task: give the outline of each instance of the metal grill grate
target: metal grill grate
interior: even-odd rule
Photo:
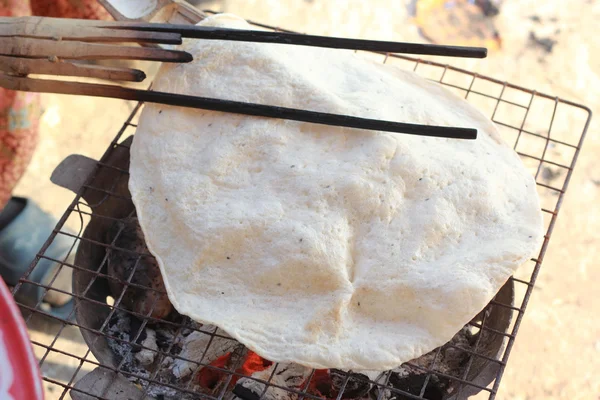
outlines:
[[[152,255],[118,247],[116,241],[123,228],[108,242],[83,234],[91,218],[109,224],[128,216],[105,211],[115,207],[102,207],[109,204],[130,204],[129,194],[119,190],[119,182],[128,177],[127,164],[114,163],[123,154],[127,155],[129,143],[126,139],[135,132],[137,118],[142,105],[138,105],[127,120],[85,184],[80,189],[26,275],[14,289],[13,294],[31,285],[75,298],[80,318],[74,320],[75,310],[66,318],[49,316],[43,302],[22,306],[32,335],[32,342],[43,372],[47,397],[61,399],[83,393],[98,399],[121,398],[110,391],[117,386],[110,385],[101,393],[94,393],[75,384],[78,380],[98,366],[138,382],[140,399],[153,390],[149,383],[168,388],[179,397],[222,399],[232,397],[227,387],[232,380],[243,375],[230,369],[210,366],[202,359],[189,359],[174,351],[179,339],[192,331],[208,336],[207,347],[219,340],[232,340],[215,329],[207,330],[184,318],[165,320],[150,317],[156,301],[145,315],[127,310],[122,302],[127,290],[154,290],[132,282],[137,266]],[[463,398],[475,393],[494,399],[540,267],[591,117],[589,109],[580,105],[446,65],[401,56],[370,53],[364,53],[367,57],[415,71],[426,78],[440,82],[472,103],[497,124],[504,139],[512,145],[536,179],[544,214],[546,235],[538,256],[522,267],[503,289],[508,295],[498,295],[468,327],[473,339],[470,348],[453,343],[434,350],[426,362],[407,363],[411,370],[424,372],[416,385],[393,385],[394,375],[389,371],[372,378],[340,371],[340,389],[332,397],[338,400],[345,398],[353,383],[367,380],[372,387],[367,397],[374,399],[432,399]],[[126,367],[127,355],[110,363],[99,349],[95,357],[79,335],[78,328],[93,347],[110,339],[114,343],[121,344],[128,354],[145,350],[155,353],[155,364],[161,365],[167,359],[184,359],[194,364],[193,377],[203,368],[226,373],[226,381],[216,393],[200,395],[195,391],[191,379],[184,382],[160,379],[160,367],[143,375]],[[264,385],[252,400],[267,399],[273,387],[279,387],[290,393],[287,399],[321,398],[308,390],[316,372],[311,371],[303,384],[293,389],[279,385],[273,380],[286,366],[276,364],[269,375],[256,381]],[[99,262],[93,268],[82,263],[83,257],[56,260],[47,254],[47,249],[59,235],[71,238],[81,254],[86,249],[97,254]],[[128,254],[136,259],[133,270],[125,281],[108,274],[106,250]],[[140,344],[139,340],[149,325],[169,329],[175,333],[162,348],[151,348]],[[39,284],[31,280],[30,273],[41,258],[58,262],[61,266],[49,283]],[[57,288],[61,270],[69,270],[84,277],[82,285],[71,292]],[[462,354],[460,371],[444,371],[438,366],[442,354],[449,349]],[[131,327],[128,338],[109,328],[117,315],[133,317],[140,323],[135,329]],[[112,300],[98,295],[97,287],[109,281],[118,282],[123,288],[121,294]],[[441,394],[430,388],[439,381],[447,382],[449,390]],[[496,352],[484,351],[485,342],[501,343]],[[504,315],[501,330],[491,320],[494,313]],[[66,231],[65,224],[69,222],[80,226],[76,234]],[[82,308],[91,315],[81,319]]]

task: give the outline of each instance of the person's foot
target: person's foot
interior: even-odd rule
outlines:
[[[0,213],[0,275],[8,286],[16,286],[21,278],[28,270],[36,256],[55,227],[57,222],[53,217],[43,211],[31,200],[17,197],[13,197]],[[66,294],[71,292],[71,280],[72,268],[62,265],[73,263],[75,252],[75,238],[59,233],[39,259],[32,271],[27,275],[26,279],[36,284],[24,283],[14,295],[18,302],[33,307],[41,300],[46,303],[45,307],[50,313],[64,317],[69,313],[72,307],[72,297]],[[46,291],[45,285],[62,291],[51,290]]]

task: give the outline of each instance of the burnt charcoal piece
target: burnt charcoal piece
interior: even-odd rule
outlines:
[[[426,373],[410,373],[404,376],[403,376],[395,372],[390,375],[389,383],[393,388],[418,396],[424,384],[428,374]],[[449,385],[449,381],[442,382],[437,376],[432,375],[429,380],[423,397],[429,400],[443,400],[445,394],[447,394],[447,389]],[[392,396],[398,400],[409,399],[409,397],[396,393]]]
[[[470,357],[463,349],[470,349],[478,337],[471,333],[468,327],[464,327],[451,340],[439,349],[434,350],[393,370],[389,379],[389,386],[415,396],[419,395],[428,375],[430,376],[423,397],[429,400],[440,400],[448,398],[456,383],[451,379],[435,374],[439,372],[446,375],[459,376],[463,373],[465,365]],[[410,398],[399,393],[389,392],[389,396],[383,397],[387,400],[397,400]],[[431,374],[425,370],[432,370]],[[474,320],[480,319],[478,315]]]
[[[142,322],[139,318],[131,317],[129,322],[130,326],[129,335],[132,341],[138,333],[141,327]],[[147,338],[147,334],[146,329],[143,329],[139,335],[135,343],[141,345],[146,338]],[[133,346],[131,353],[138,353],[142,348],[138,346]]]
[[[260,394],[254,393],[252,390],[241,385],[236,385],[233,390],[232,393],[234,394],[239,398],[243,400],[259,400],[260,396]]]
[[[124,308],[146,316],[152,310],[151,317],[161,319],[166,317],[172,312],[173,308],[165,292],[165,287],[156,258],[149,256],[140,257],[139,254],[149,254],[140,225],[135,217],[130,217],[114,223],[108,231],[106,242],[110,244],[116,236],[115,246],[127,250],[107,249],[108,257],[108,274],[122,281],[127,281],[135,268],[135,272],[131,279],[131,283],[143,286],[144,288],[129,286],[123,296],[121,304]],[[109,279],[109,286],[115,299],[119,298],[125,287],[122,283],[114,279]]]
[[[365,375],[357,373],[351,373],[348,381],[342,395],[342,399],[352,399],[361,398],[367,394],[371,388],[371,384],[369,382],[369,378]],[[348,373],[338,370],[332,369],[330,372],[331,381],[334,393],[339,393],[347,377]]]
[[[156,337],[157,345],[159,349],[164,351],[164,350],[168,349],[174,336],[165,334],[162,330],[157,330],[156,333]]]
[[[176,344],[171,347],[170,354],[175,355],[175,356],[180,354],[182,350],[182,346],[177,344]]]

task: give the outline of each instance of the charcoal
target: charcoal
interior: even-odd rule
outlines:
[[[369,382],[369,378],[365,375],[357,373],[351,373],[342,395],[342,399],[352,399],[361,398],[367,395],[371,388],[371,384]],[[339,393],[347,377],[348,373],[343,371],[332,369],[330,373],[333,388],[335,394]]]
[[[135,355],[135,359],[143,366],[148,367],[155,361],[157,354],[156,350],[158,349],[156,342],[156,336],[155,331],[148,329],[143,331],[147,337],[143,340],[142,344],[145,348],[140,348],[138,352],[137,351]]]
[[[129,334],[132,339],[137,335],[142,325],[142,321],[135,317],[131,317],[129,323]],[[145,339],[146,341],[147,334],[145,328],[139,335],[135,342],[137,344],[142,344]],[[135,353],[139,352],[141,349],[141,347],[133,346],[132,352]]]
[[[288,364],[279,364],[274,375],[272,374],[276,364],[274,364],[265,370],[254,373],[251,377],[265,381],[270,381],[272,385],[278,386],[271,386],[265,391],[265,384],[254,379],[246,378],[241,378],[237,383],[236,387],[243,387],[245,390],[239,389],[236,391],[241,395],[237,395],[234,387],[234,394],[239,399],[248,400],[253,398],[249,395],[243,395],[249,391],[256,395],[260,395],[264,392],[263,400],[295,400],[298,398],[297,394],[288,390],[277,387],[279,386],[296,390],[302,390],[302,386],[310,375],[312,369],[295,364],[290,363]],[[235,398],[230,400],[236,400]]]
[[[173,345],[170,351],[170,354],[177,355],[179,355],[180,354],[182,350],[182,347],[183,346],[175,344],[177,345]]]
[[[237,397],[243,400],[259,400],[260,398],[260,393],[256,393],[254,392],[250,389],[238,384],[234,387],[233,392]]]
[[[170,332],[161,329],[156,331],[156,338],[159,349],[166,351],[169,347],[174,339],[172,334]]]
[[[200,360],[205,364],[209,364],[226,353],[234,351],[239,346],[238,342],[217,336],[214,336],[211,342],[211,336],[203,332],[196,331],[185,337],[179,355],[187,360],[178,358],[174,362],[172,369],[174,375],[179,378],[186,378],[194,371],[198,369]],[[203,327],[208,331],[214,330],[214,327],[208,326]]]
[[[427,378],[427,374],[424,373],[420,374],[410,373],[405,376],[401,376],[397,373],[393,373],[390,377],[390,385],[396,389],[418,396]],[[442,400],[447,393],[447,389],[450,383],[446,378],[442,382],[436,375],[431,375],[425,390],[424,397],[429,400]],[[409,399],[409,397],[398,394],[394,394],[397,400]]]
[[[155,381],[180,387],[188,387],[190,391],[207,394],[205,390],[196,381],[194,372],[200,370],[198,362],[208,363],[229,352],[236,351],[240,345],[221,330],[217,330],[215,336],[203,332],[214,332],[216,327],[198,324],[173,311],[167,318],[178,324],[185,324],[191,328],[182,328],[174,324],[164,323],[154,323],[156,347],[165,352],[169,350],[171,356],[156,358],[152,365],[143,366],[139,356],[140,348],[129,343],[142,325],[142,321],[125,312],[117,311],[109,321],[107,329],[108,334],[124,341],[108,340],[118,363],[122,363],[122,370],[142,377],[149,377],[154,364],[159,365]],[[470,355],[461,349],[472,349],[479,335],[471,332],[466,326],[447,344],[395,369],[390,375],[388,385],[398,391],[384,390],[381,400],[401,400],[409,398],[400,392],[418,396],[428,376],[428,382],[423,397],[430,400],[442,400],[449,397],[454,387],[451,379],[437,376],[435,372],[460,377],[464,371]],[[377,399],[381,390],[369,381],[381,381],[379,374],[352,373],[346,383],[347,372],[333,369],[329,371],[330,381],[315,382],[315,390],[330,398],[335,398],[346,381],[342,399],[351,400]],[[235,386],[226,392],[225,400],[258,400],[263,393],[263,400],[298,400],[298,394],[272,386],[265,391],[265,383],[245,377],[238,380]],[[251,376],[264,381],[271,379],[272,384],[300,391],[312,370],[297,364],[278,364],[277,369],[273,375],[274,365]],[[183,393],[159,384],[150,384],[142,378],[130,377],[130,380],[148,389],[148,393],[156,398],[190,400],[201,397],[190,393]],[[149,323],[135,343],[140,344],[146,340],[151,325]],[[186,358],[197,362],[181,360],[177,356]],[[426,372],[433,366],[434,373]]]

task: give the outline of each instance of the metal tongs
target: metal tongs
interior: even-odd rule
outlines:
[[[191,25],[195,19],[200,20],[203,16],[187,3],[177,0],[154,0],[155,7],[141,17],[131,20],[113,22],[35,17],[0,18],[0,87],[15,90],[115,98],[250,115],[356,128],[429,136],[468,139],[476,139],[476,129],[422,125],[379,120],[273,106],[129,88],[120,86],[27,77],[32,74],[94,78],[111,81],[143,81],[146,76],[142,70],[85,64],[80,60],[124,59],[183,63],[192,61],[193,56],[183,51],[162,48],[158,45],[180,45],[183,37],[208,40],[225,40],[310,46],[382,52],[482,58],[486,56],[486,49],[478,48],[350,39],[267,31],[238,30]],[[126,19],[118,7],[118,1],[100,0],[116,19]],[[181,23],[151,23],[144,21],[159,13],[163,12],[162,19]],[[137,43],[144,47],[127,45],[122,43]]]

